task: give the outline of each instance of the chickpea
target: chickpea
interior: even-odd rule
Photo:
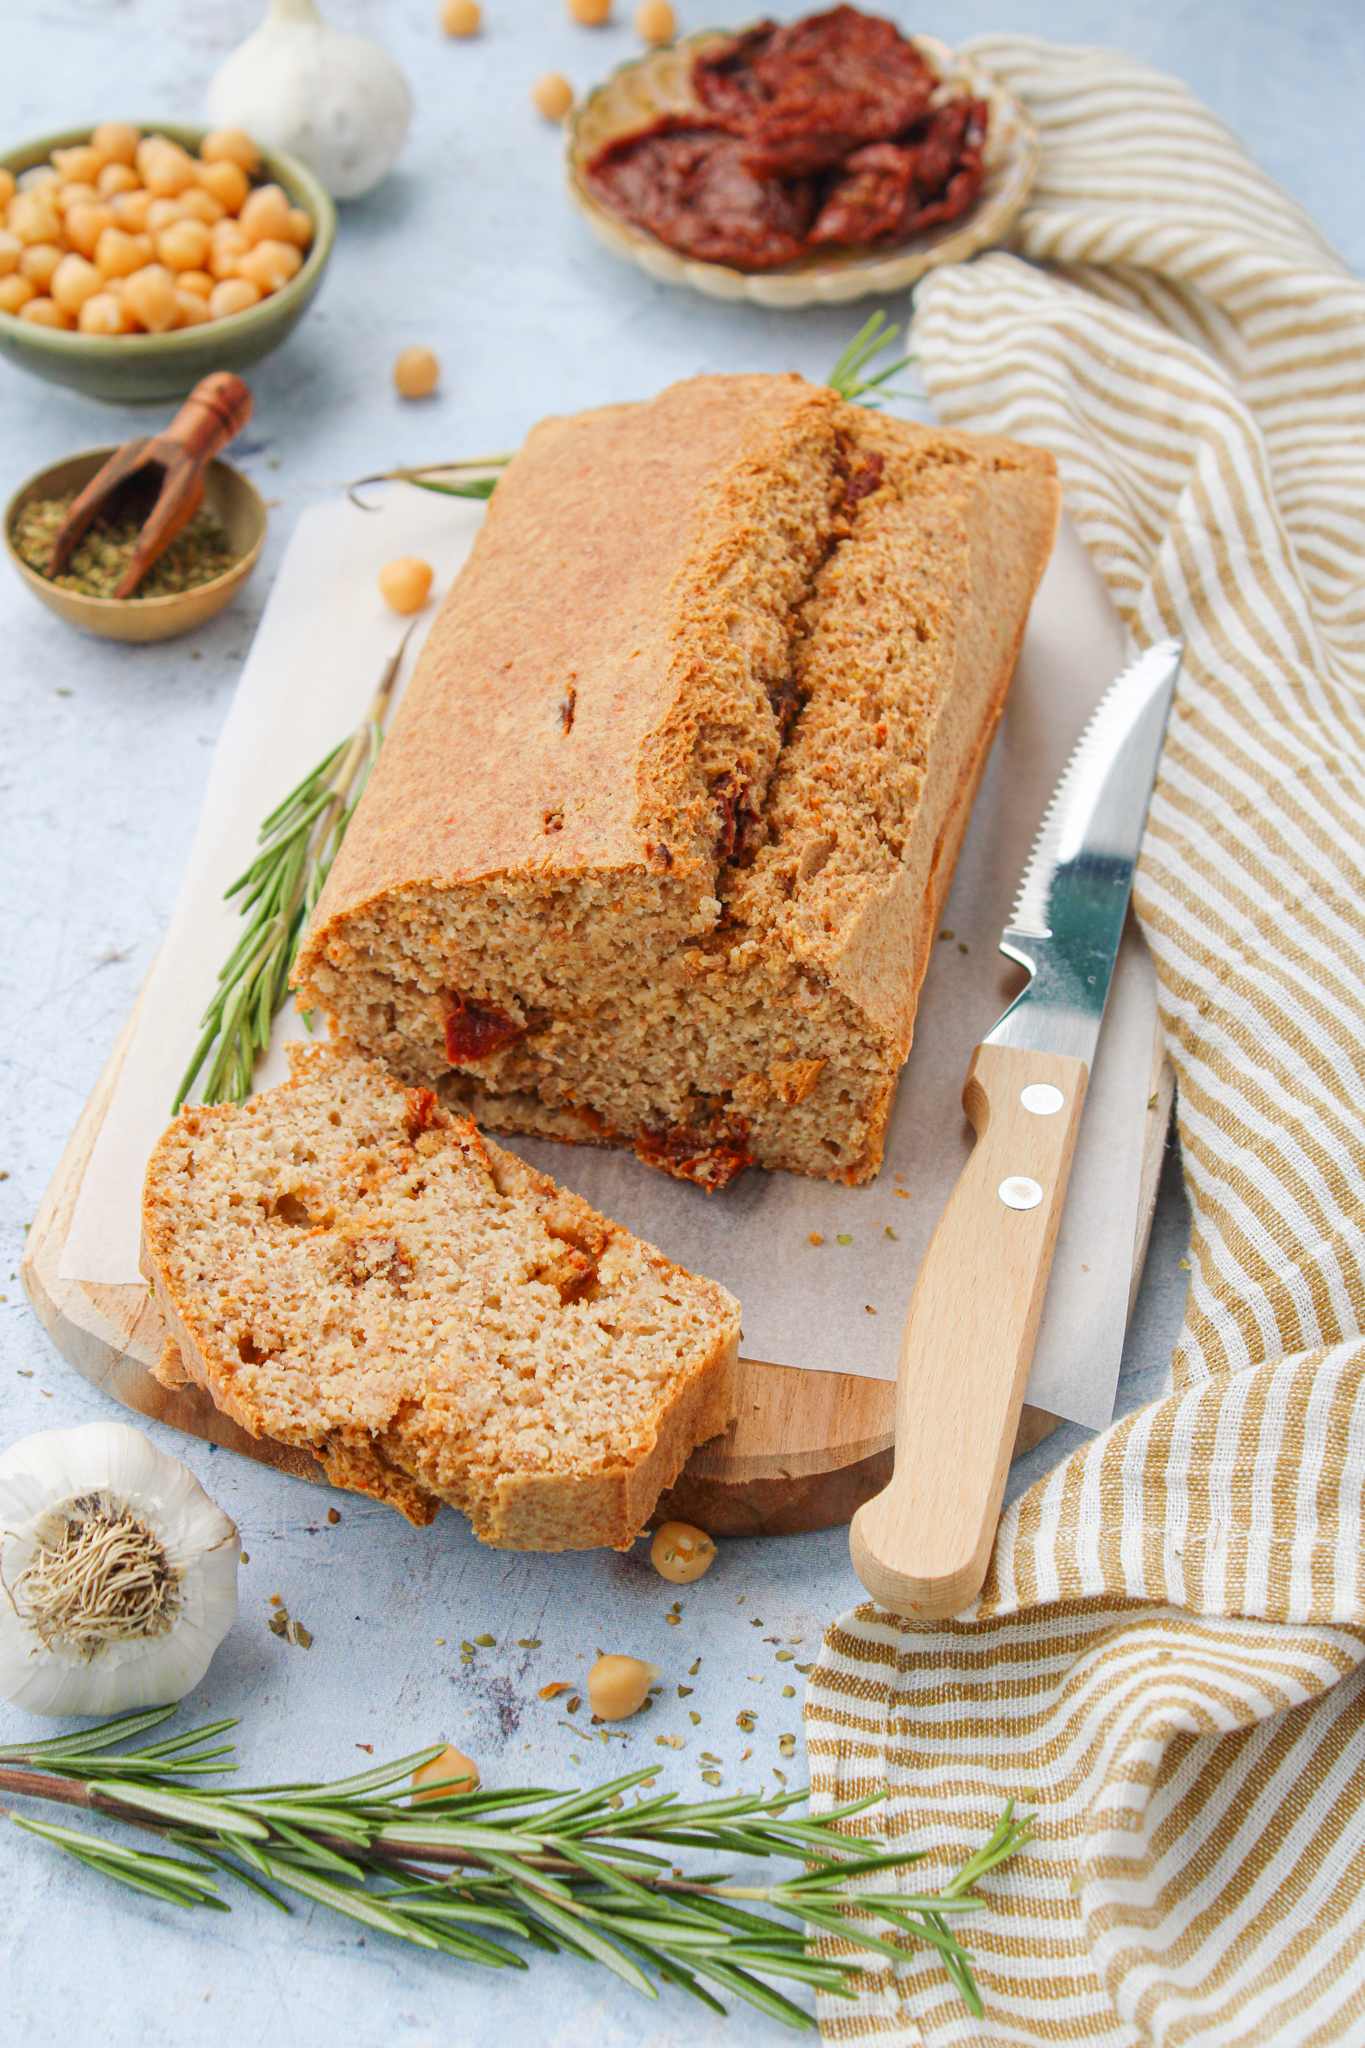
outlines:
[[[129,123],[107,122],[96,127],[91,138],[91,144],[109,162],[133,166],[140,138],[140,131]]]
[[[67,329],[73,324],[71,318],[48,296],[34,296],[19,309],[18,317],[33,324],[58,329]]]
[[[191,269],[179,273],[176,278],[177,291],[198,295],[207,301],[216,281],[208,271],[200,269]]]
[[[154,253],[152,241],[148,235],[127,233],[116,227],[106,227],[99,236],[94,253],[94,259],[105,278],[126,277],[150,263]]]
[[[172,271],[159,263],[149,263],[128,276],[123,293],[123,304],[143,328],[152,333],[167,332],[180,322]]]
[[[268,294],[280,289],[296,275],[302,264],[302,256],[296,245],[288,241],[264,238],[238,258],[237,275],[259,286],[263,293]]]
[[[221,281],[237,277],[238,262],[249,246],[236,222],[226,223],[232,230],[231,235],[213,236],[206,267],[214,278]]]
[[[198,219],[211,227],[224,217],[227,210],[219,199],[199,184],[182,192],[174,203],[179,207],[182,216]]]
[[[52,151],[51,162],[64,181],[95,183],[107,160],[105,153],[92,143]]]
[[[140,142],[137,149],[136,166],[145,187],[156,196],[173,197],[198,180],[198,164],[180,146],[162,136],[152,136]]]
[[[438,360],[430,350],[423,347],[411,347],[402,351],[395,362],[393,374],[396,387],[401,396],[410,399],[424,398],[435,389],[440,373]]]
[[[176,221],[186,217],[179,198],[157,197],[151,200],[146,210],[143,230],[155,236]]]
[[[0,278],[0,312],[17,315],[25,304],[38,296],[36,288],[30,280],[15,271]]]
[[[205,323],[211,319],[208,296],[183,288],[183,273],[177,280],[175,297],[179,315],[178,325],[189,326]]]
[[[673,1584],[690,1584],[702,1577],[716,1559],[716,1546],[711,1538],[695,1526],[671,1520],[660,1526],[651,1543],[650,1560],[658,1574]]]
[[[101,204],[101,195],[96,186],[88,182],[64,183],[56,189],[54,196],[58,210],[63,216],[76,204]]]
[[[0,208],[6,207],[14,195],[16,188],[16,181],[13,173],[4,167],[0,167]]]
[[[248,242],[253,244],[266,239],[288,241],[289,202],[283,190],[277,185],[264,185],[252,191],[242,207],[239,219],[241,228]]]
[[[538,110],[547,120],[561,123],[574,104],[574,91],[568,80],[559,74],[551,72],[543,75],[536,81],[531,90],[532,101]]]
[[[103,335],[117,335],[131,330],[132,322],[119,296],[109,291],[102,291],[85,300],[78,314],[77,325],[80,332]]]
[[[62,232],[61,219],[55,206],[45,189],[20,191],[11,201],[8,209],[7,224],[10,231],[26,244],[59,242]]]
[[[288,214],[288,238],[299,248],[305,251],[310,247],[314,231],[312,218],[304,208],[290,207]]]
[[[676,23],[673,9],[668,0],[642,0],[634,19],[635,30],[642,41],[652,44],[664,44],[672,41],[676,33]]]
[[[32,281],[42,293],[49,290],[53,276],[63,257],[63,250],[54,243],[39,243],[27,246],[20,259],[18,267],[21,273]]]
[[[427,602],[433,578],[433,571],[429,564],[415,557],[400,557],[390,561],[379,571],[378,584],[381,595],[394,611],[405,615],[419,611]]]
[[[439,24],[447,35],[457,38],[467,38],[478,34],[481,26],[481,10],[476,0],[443,0],[438,15]]]
[[[156,258],[171,270],[178,272],[201,270],[207,261],[211,244],[210,230],[202,221],[181,218],[175,221],[155,237]]]
[[[93,257],[100,235],[117,224],[116,217],[109,207],[101,203],[93,205],[83,204],[71,207],[64,224],[64,238],[69,247],[87,258]]]
[[[599,1658],[590,1670],[588,1680],[589,1701],[593,1713],[603,1720],[619,1720],[631,1717],[641,1708],[650,1688],[661,1676],[661,1668],[634,1658],[618,1655],[607,1655]]]
[[[113,161],[105,164],[99,174],[96,184],[100,196],[110,198],[119,193],[140,189],[140,182],[136,172],[130,164],[122,161]]]
[[[611,0],[567,0],[568,11],[572,19],[584,26],[602,26],[610,20]]]
[[[201,167],[198,176],[199,187],[212,195],[230,213],[235,214],[247,199],[250,189],[248,178],[239,164],[227,159],[204,163]]]
[[[243,130],[232,128],[224,128],[209,132],[200,145],[200,156],[203,162],[209,164],[227,161],[235,164],[249,174],[258,169],[260,164],[259,148]]]
[[[8,276],[17,269],[25,246],[19,239],[4,228],[0,228],[0,277]]]
[[[105,281],[97,266],[79,254],[72,252],[63,256],[52,277],[50,289],[54,301],[66,312],[76,316],[88,299],[105,288]]]
[[[152,202],[152,195],[140,187],[138,189],[114,196],[109,205],[117,225],[129,232],[145,232]]]
[[[478,1766],[450,1744],[439,1755],[415,1770],[412,1779],[413,1785],[412,1804],[457,1796],[476,1790],[481,1782]]]
[[[257,286],[245,279],[229,276],[216,284],[208,302],[211,317],[217,319],[245,311],[257,303],[262,295]]]

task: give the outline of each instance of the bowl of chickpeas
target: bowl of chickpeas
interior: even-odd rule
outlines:
[[[242,370],[282,342],[307,309],[321,282],[335,234],[335,212],[328,194],[309,170],[290,156],[258,148],[242,131],[110,122],[43,138],[0,156],[0,353],[39,376],[109,401],[150,401],[182,397],[210,370]]]

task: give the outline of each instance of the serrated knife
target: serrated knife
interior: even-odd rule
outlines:
[[[925,1620],[957,1615],[976,1597],[985,1577],[1033,1351],[1079,1123],[1182,655],[1181,643],[1168,639],[1149,648],[1128,666],[1100,700],[1056,787],[1026,867],[999,950],[1028,970],[1029,983],[974,1051],[962,1099],[977,1142],[925,1252],[907,1315],[898,1368],[894,1473],[888,1486],[856,1513],[850,1532],[851,1559],[860,1581],[882,1608]]]

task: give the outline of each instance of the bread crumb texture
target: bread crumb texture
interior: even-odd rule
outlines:
[[[172,1337],[163,1368],[178,1384],[192,1379],[249,1432],[312,1451],[335,1483],[388,1502],[421,1526],[446,1502],[466,1514],[481,1541],[509,1549],[627,1548],[695,1445],[726,1428],[734,1416],[739,1304],[719,1286],[686,1272],[442,1108],[431,1091],[406,1086],[343,1043],[291,1048],[292,1080],[241,1105],[186,1109],[160,1139],[143,1190],[143,1264]]]
[[[649,401],[541,423],[503,476],[470,559],[443,606],[299,955],[300,996],[364,1049],[494,1127],[631,1147],[652,1164],[715,1189],[751,1162],[857,1183],[874,1175],[940,912],[1061,507],[1052,458],[1014,443],[887,420],[793,376],[696,378]]]

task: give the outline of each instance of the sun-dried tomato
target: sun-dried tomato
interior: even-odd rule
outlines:
[[[634,1140],[634,1152],[646,1163],[674,1177],[690,1180],[710,1193],[725,1187],[752,1163],[753,1155],[747,1146],[749,1124],[745,1118],[729,1112],[702,1129],[676,1125],[660,1131],[642,1133]]]
[[[528,1024],[517,1024],[500,1006],[474,1003],[455,991],[446,991],[443,1000],[443,1017],[445,1050],[450,1064],[456,1067],[480,1060],[525,1036],[529,1028]]]
[[[430,1127],[437,1117],[438,1107],[438,1098],[432,1090],[424,1088],[409,1088],[407,1092],[407,1108],[404,1120],[405,1127],[409,1140],[413,1140]]]

